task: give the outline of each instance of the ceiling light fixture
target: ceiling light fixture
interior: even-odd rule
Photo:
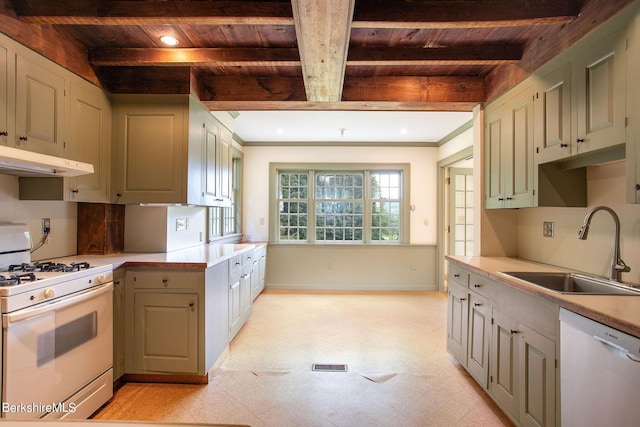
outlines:
[[[346,128],[340,128],[339,130],[341,138],[342,136],[343,138],[346,131]]]
[[[171,36],[165,35],[160,38],[161,42],[169,46],[175,46],[179,43],[177,39]]]

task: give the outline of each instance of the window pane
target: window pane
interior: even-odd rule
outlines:
[[[307,237],[307,204],[306,197],[308,193],[308,172],[281,172],[279,175],[279,230],[279,239],[285,241],[297,241],[302,240],[306,241]]]
[[[371,191],[372,197],[371,212],[372,210],[371,223],[372,232],[371,241],[400,241],[400,210],[401,176],[401,171],[371,171]]]

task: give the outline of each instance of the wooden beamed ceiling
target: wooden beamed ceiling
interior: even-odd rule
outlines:
[[[1,0],[5,3],[0,8],[0,31],[36,50],[84,77],[97,82],[113,93],[194,93],[211,109],[339,109],[467,111],[497,94],[493,83],[505,74],[512,80],[520,78],[541,65],[530,55],[533,48],[541,61],[559,53],[557,41],[578,37],[628,4],[631,0],[324,0],[238,1],[57,0]],[[67,49],[65,42],[75,47],[76,54],[47,52],[52,43],[37,38],[60,36],[59,49]],[[173,48],[162,47],[158,37],[165,34],[177,37],[179,45]],[[86,64],[78,64],[78,51],[86,51]],[[590,25],[584,25],[585,13]]]

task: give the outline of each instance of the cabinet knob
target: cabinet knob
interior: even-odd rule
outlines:
[[[510,330],[510,334],[513,335],[518,333],[520,331],[514,330]]]
[[[512,198],[514,197],[507,197],[506,200],[510,200],[509,201],[514,199]]]
[[[75,194],[79,193],[79,190],[78,189],[74,189],[70,191]]]
[[[466,301],[467,298],[460,298],[460,301]]]
[[[163,281],[162,282],[165,288],[166,287],[168,286],[168,280],[169,279],[165,278],[161,280]]]
[[[454,277],[459,278],[460,276],[460,274],[454,274]]]
[[[640,184],[636,184],[635,186],[635,190],[638,191],[640,191]]]
[[[19,139],[21,141],[28,141],[28,137],[26,136],[20,136]]]
[[[504,201],[504,198],[503,197],[499,197],[498,200],[499,201]]]
[[[474,303],[474,306],[477,307],[484,305],[481,303]]]
[[[583,142],[585,141],[584,138],[577,138],[576,140],[576,144],[577,142],[578,144]]]
[[[474,284],[473,286],[476,288],[479,288],[483,285],[479,284]]]
[[[569,145],[565,143],[561,143],[560,146],[562,148],[567,148],[568,146]]]
[[[8,136],[8,132],[6,131],[2,131],[1,133],[0,131],[0,136]]]

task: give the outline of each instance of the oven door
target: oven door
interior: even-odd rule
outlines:
[[[112,367],[112,321],[113,283],[108,283],[54,301],[3,315],[3,347],[2,418],[39,418],[51,412],[68,414],[76,411],[75,403],[68,398]]]

